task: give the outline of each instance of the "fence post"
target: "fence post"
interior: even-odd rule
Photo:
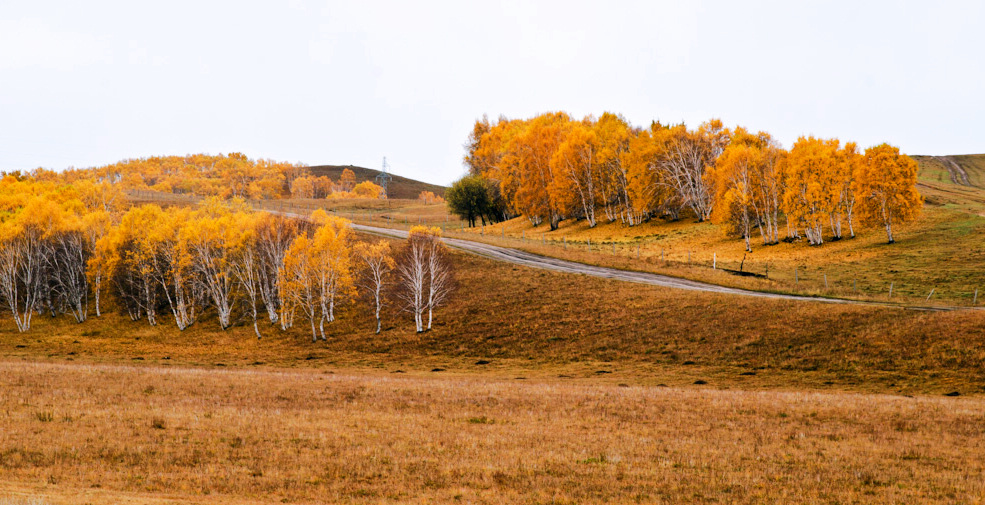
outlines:
[[[973,300],[973,307],[977,302],[978,290],[976,287]]]
[[[713,269],[717,269],[717,252],[714,252],[713,255]]]
[[[930,292],[925,301],[929,301],[933,294],[934,294],[935,290],[935,288],[932,288],[931,292]]]
[[[689,248],[688,253],[688,257],[687,255],[688,261],[688,265],[692,264],[691,263],[691,251]]]
[[[828,284],[826,274],[827,273],[823,274],[825,289],[828,289]]]
[[[640,257],[640,246],[638,243],[636,254],[636,259],[638,260]]]
[[[661,253],[660,257],[661,261],[664,261],[664,250],[665,249],[661,248]]]
[[[563,236],[563,246],[566,251],[567,248],[566,239],[566,235],[564,238]]]
[[[795,269],[795,285],[799,284],[799,270],[796,266]]]
[[[894,284],[892,281],[889,290],[889,299],[893,298],[892,297],[893,290]]]
[[[590,253],[591,249],[591,245],[590,238],[587,239],[587,244],[588,250]]]
[[[616,245],[614,241],[612,245],[612,250],[614,256],[616,253]]]

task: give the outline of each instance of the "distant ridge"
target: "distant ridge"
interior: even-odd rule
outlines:
[[[416,199],[422,191],[431,191],[436,195],[443,196],[447,187],[428,183],[407,178],[391,173],[392,178],[389,189],[389,197],[396,199]],[[372,169],[350,165],[320,165],[308,167],[314,176],[327,176],[337,181],[345,169],[351,169],[355,175],[357,183],[368,180],[375,182],[375,178],[381,171]]]

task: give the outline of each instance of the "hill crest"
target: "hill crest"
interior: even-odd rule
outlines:
[[[404,177],[391,173],[392,178],[388,192],[389,198],[398,199],[416,199],[422,191],[430,191],[439,196],[443,197],[446,187]],[[351,165],[319,165],[308,167],[313,176],[327,176],[335,180],[339,179],[344,169],[351,169],[355,175],[357,183],[369,180],[375,183],[375,178],[380,174],[379,170]]]

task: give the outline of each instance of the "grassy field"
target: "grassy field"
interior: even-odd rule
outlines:
[[[378,337],[366,306],[343,306],[325,342],[312,343],[303,326],[285,333],[263,323],[264,339],[256,340],[246,320],[223,332],[211,313],[183,333],[168,323],[153,328],[112,312],[79,326],[63,318],[37,317],[30,333],[16,333],[9,319],[0,319],[0,502],[40,497],[51,504],[470,503],[981,503],[985,498],[985,436],[985,310],[930,312],[890,307],[768,300],[657,288],[514,266],[463,253],[452,254],[460,287],[451,304],[437,312],[434,331],[417,335],[407,314],[389,314]],[[735,246],[707,225],[661,222],[637,228],[605,227],[580,231],[570,224],[546,239],[519,221],[465,233],[442,206],[425,206],[413,200],[328,202],[335,213],[369,224],[407,227],[421,221],[444,227],[448,233],[621,268],[648,269],[748,287],[833,294],[808,283],[823,269],[804,269],[797,283],[785,281],[772,265],[770,279],[739,277],[703,266],[704,244]],[[932,256],[954,246],[948,243],[890,249],[867,236],[814,249],[794,243],[774,247],[778,265],[785,247],[792,264],[832,269],[834,252],[857,256],[856,270],[875,270],[889,254],[911,266],[923,261],[944,279],[975,261],[964,256],[948,265]],[[935,205],[905,232],[928,239],[933,215],[946,231],[937,240],[955,242],[956,215],[969,216],[968,234],[979,233],[976,215]],[[296,213],[327,204],[322,201],[265,202]],[[693,246],[691,265],[670,256],[684,242]],[[758,257],[746,259],[745,269],[755,269]]]
[[[984,400],[787,392],[754,392],[560,383],[556,380],[512,380],[456,377],[426,378],[388,374],[328,373],[317,370],[206,370],[169,367],[0,362],[0,411],[0,496],[45,496],[45,503],[213,504],[312,503],[975,503],[985,498],[982,425],[985,420]]]

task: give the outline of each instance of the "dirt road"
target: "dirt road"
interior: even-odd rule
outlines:
[[[444,242],[454,248],[496,260],[530,267],[637,283],[672,288],[766,298],[835,303],[870,303],[850,300],[802,296],[754,291],[728,287],[652,273],[628,271],[579,263],[556,258],[547,257],[515,249],[455,238],[443,238]],[[408,231],[353,224],[353,229],[364,232],[397,238],[407,238]]]

